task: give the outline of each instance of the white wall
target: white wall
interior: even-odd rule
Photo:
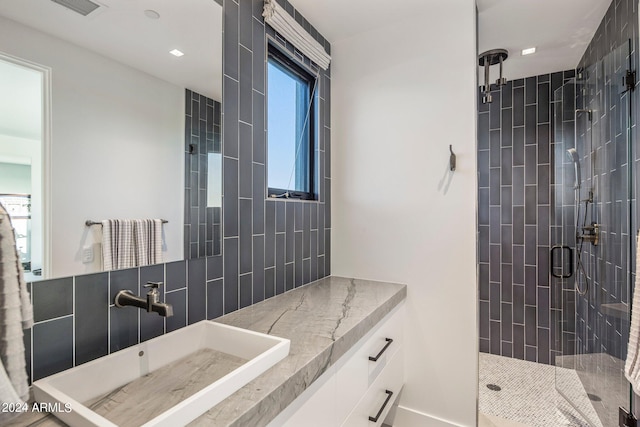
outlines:
[[[477,373],[476,218],[476,142],[475,131],[476,53],[475,2],[471,0],[433,2],[433,12],[332,43],[332,274],[406,283],[408,287],[407,370],[405,387],[394,427],[418,426],[476,426]],[[458,156],[456,173],[448,173],[450,143]]]
[[[96,250],[94,263],[84,265],[81,260],[82,247],[100,241],[100,227],[84,227],[85,219],[100,220],[110,218],[164,218],[170,222],[164,226],[166,248],[165,261],[183,259],[184,142],[184,89],[158,79],[61,40],[56,39],[0,17],[0,51],[52,68],[52,151],[51,162],[52,270],[49,277],[53,277],[99,271],[101,253]]]

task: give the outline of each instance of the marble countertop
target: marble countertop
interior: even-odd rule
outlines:
[[[192,422],[189,426],[226,426],[230,427],[265,426],[283,410],[406,297],[406,285],[337,277],[328,277],[216,319],[218,322],[290,339],[290,352],[287,357],[229,397]],[[34,423],[23,423],[10,425],[49,425],[60,426],[65,424],[47,417]]]

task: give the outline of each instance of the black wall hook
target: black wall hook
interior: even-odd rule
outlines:
[[[456,155],[453,151],[452,149],[452,145],[450,145],[450,171],[455,171],[456,169]]]

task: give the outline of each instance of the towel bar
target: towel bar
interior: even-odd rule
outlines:
[[[90,220],[86,220],[85,223],[85,225],[89,227],[89,226],[98,225],[103,225],[101,224],[103,223]],[[168,220],[166,220],[162,219],[162,223],[164,224],[168,223]]]

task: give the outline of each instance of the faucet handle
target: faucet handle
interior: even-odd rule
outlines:
[[[156,282],[148,281],[147,284],[143,285],[146,288],[158,289],[159,287],[163,285],[163,282]]]

